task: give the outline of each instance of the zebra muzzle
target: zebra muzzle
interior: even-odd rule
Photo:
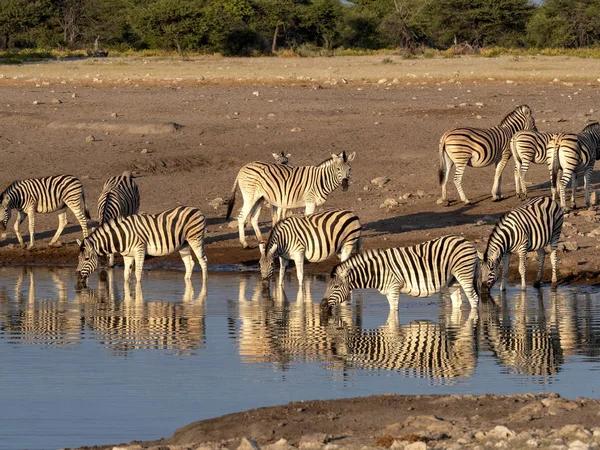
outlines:
[[[349,186],[349,180],[348,178],[344,178],[342,181],[342,189],[343,191],[347,191]]]

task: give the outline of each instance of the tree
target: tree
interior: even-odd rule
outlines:
[[[259,0],[257,3],[260,15],[259,23],[265,25],[268,29],[272,30],[271,47],[271,52],[275,52],[277,47],[277,41],[281,31],[294,25],[297,20],[297,7],[293,0]]]
[[[50,12],[50,4],[45,0],[3,0],[0,10],[0,32],[3,38],[3,49],[7,50],[14,35],[30,28],[36,26],[49,16]]]
[[[313,0],[304,10],[304,17],[303,24],[316,41],[317,45],[321,45],[329,50],[333,45],[340,32],[340,20],[342,17],[342,7],[337,0]]]

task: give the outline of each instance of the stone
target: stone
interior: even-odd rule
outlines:
[[[60,104],[63,102],[59,99],[55,98],[54,97],[51,101],[52,104]]]
[[[386,208],[384,207],[390,208],[398,206],[399,204],[395,199],[391,198],[387,198],[380,206],[380,208]]]
[[[327,435],[323,433],[316,433],[308,435],[304,435],[300,438],[299,445],[299,449],[320,449],[324,445],[327,438]]]
[[[241,441],[240,445],[238,446],[238,450],[260,450],[260,448],[258,444],[251,439],[244,437]]]
[[[227,228],[230,229],[238,229],[238,222],[237,220],[233,220],[229,222],[228,221]]]
[[[380,188],[382,187],[390,181],[390,179],[386,177],[382,176],[378,177],[377,177],[371,180],[370,183]]]
[[[147,148],[143,148],[140,152],[141,154],[145,154],[148,153],[148,149]]]
[[[530,447],[535,448],[539,446],[539,441],[536,439],[532,438],[528,440],[527,441],[526,443],[528,447]]]
[[[34,102],[33,100],[33,105],[37,105],[41,103],[37,100],[35,100]]]
[[[424,442],[415,442],[413,443],[409,444],[403,448],[405,449],[403,450],[427,450],[427,444]]]
[[[75,93],[74,93],[70,96],[73,98],[77,98],[79,96]]]
[[[416,195],[420,198],[425,197],[427,195],[425,191],[421,190],[417,190],[416,193]]]
[[[558,435],[566,438],[570,437],[574,437],[580,439],[586,439],[592,436],[592,432],[580,425],[574,424],[564,425],[558,432]]]
[[[290,446],[287,440],[283,438],[282,438],[277,441],[277,442],[263,446],[262,447],[263,450],[286,450],[290,448]]]
[[[378,84],[382,84],[387,83],[388,80],[385,78],[383,78],[379,80],[378,83]]]
[[[569,444],[569,449],[578,450],[587,450],[590,448],[589,444],[583,442],[579,440],[575,440]]]
[[[92,142],[96,141],[95,137],[93,135],[89,135],[85,138],[86,142]]]
[[[516,433],[505,426],[498,425],[487,434],[488,437],[499,439],[508,439],[508,438],[516,436]]]
[[[260,95],[259,91],[254,91],[253,94],[255,96],[259,96]]]
[[[119,114],[115,112],[113,112],[112,114],[111,112],[111,117],[116,118],[120,115]]]
[[[299,127],[295,127],[290,130],[292,132],[299,132],[303,130]]]
[[[216,198],[209,202],[209,206],[213,207],[213,209],[217,209],[221,206],[227,203],[223,198],[219,197]]]
[[[573,241],[568,241],[564,243],[564,247],[565,251],[569,252],[573,252],[578,250],[579,247],[578,246],[577,242]]]
[[[407,193],[401,196],[402,201],[403,200],[408,200],[411,196],[412,198],[412,194],[411,193]]]

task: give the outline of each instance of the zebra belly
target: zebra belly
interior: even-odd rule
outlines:
[[[437,287],[426,283],[423,283],[416,286],[412,285],[405,285],[401,291],[401,292],[414,297],[420,297],[418,298],[428,297],[440,291],[442,286]]]
[[[152,256],[165,256],[174,252],[180,248],[181,247],[161,247],[154,245],[150,244],[146,244],[146,254]]]

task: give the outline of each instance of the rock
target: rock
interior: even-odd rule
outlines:
[[[77,98],[79,96],[75,93],[74,93],[70,96],[73,98]]]
[[[143,148],[140,152],[141,154],[145,154],[148,153],[148,149],[147,148]]]
[[[481,226],[486,224],[485,223],[483,220],[479,220],[475,222],[476,227],[477,226]]]
[[[416,194],[419,198],[426,197],[426,195],[427,195],[425,191],[421,190],[417,190],[416,193]]]
[[[233,220],[229,222],[228,221],[227,228],[230,229],[238,229],[238,222],[237,220]]]
[[[590,216],[594,216],[596,215],[596,211],[592,209],[587,209],[589,210],[583,210],[578,213],[579,216],[584,216],[582,217]]]
[[[403,450],[427,450],[427,444],[424,442],[415,442],[413,443],[409,444],[403,448],[405,449]]]
[[[506,83],[509,84],[515,84],[515,81],[513,80],[506,80]]]
[[[223,198],[218,197],[209,202],[209,206],[213,207],[213,209],[217,209],[221,206],[227,203]]]
[[[315,433],[308,435],[304,435],[300,438],[299,445],[299,449],[320,449],[326,441],[327,435],[323,433]]]
[[[259,96],[260,95],[259,91],[254,91],[253,94],[255,96]]]
[[[290,130],[292,132],[299,132],[303,130],[299,127],[295,127]]]
[[[485,432],[481,431],[476,431],[474,435],[474,438],[478,440],[484,440],[487,436]]]
[[[33,100],[33,105],[37,105],[41,103],[37,100],[35,100],[34,102]]]
[[[378,84],[382,84],[387,83],[388,80],[385,78],[383,78],[379,80],[378,83]]]
[[[375,178],[370,181],[371,184],[375,185],[380,188],[382,187],[390,181],[390,179],[386,177],[381,176]]]
[[[89,135],[85,138],[86,142],[92,142],[96,141],[95,137],[93,135]]]
[[[282,438],[276,442],[268,445],[262,446],[262,450],[286,450],[290,448],[291,447],[286,439]]]
[[[476,102],[475,105],[480,107],[484,106],[484,103],[482,102]]]
[[[558,432],[559,437],[570,438],[587,439],[592,436],[591,431],[580,425],[575,424],[565,425]]]
[[[111,117],[116,118],[120,115],[119,114],[115,112],[113,112],[112,114],[111,112]]]
[[[258,444],[252,440],[246,437],[243,437],[240,444],[237,450],[260,450],[260,448]]]
[[[577,251],[579,247],[578,246],[577,242],[573,241],[568,241],[564,243],[564,250],[568,252],[572,252]]]
[[[59,99],[55,98],[54,97],[51,101],[52,104],[60,104],[63,102]]]
[[[589,444],[583,442],[579,440],[575,440],[569,444],[569,449],[578,450],[587,450],[590,448]]]
[[[560,80],[559,78],[555,78],[551,81],[556,83],[561,81]]]
[[[380,208],[386,208],[384,207],[390,208],[398,206],[399,204],[395,199],[391,198],[387,198],[380,206]]]
[[[401,196],[402,201],[403,200],[408,200],[411,196],[412,198],[412,194],[411,193],[407,193]]]
[[[528,440],[527,441],[526,443],[528,447],[535,448],[539,446],[539,441],[536,439],[532,438]]]
[[[508,438],[516,436],[516,433],[505,426],[498,425],[487,434],[488,437],[499,439],[508,439]]]
[[[591,231],[591,232],[586,235],[589,237],[596,237],[600,236],[600,228],[597,228]]]

